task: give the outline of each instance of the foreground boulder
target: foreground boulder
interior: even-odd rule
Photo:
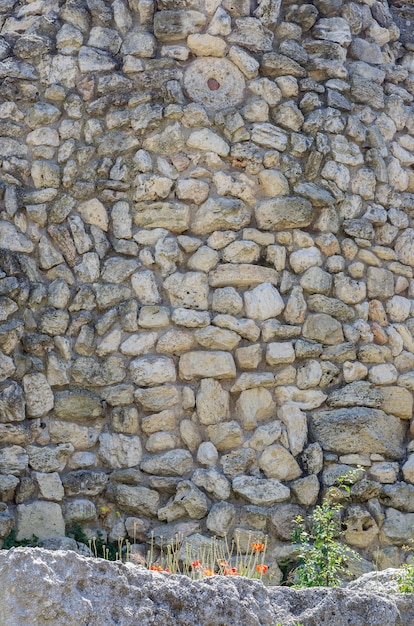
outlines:
[[[267,588],[261,582],[240,578],[209,577],[197,582],[186,577],[148,571],[133,564],[116,563],[81,556],[71,551],[51,551],[35,548],[19,548],[0,552],[0,625],[5,626],[136,626],[223,626],[274,626],[279,623],[283,626],[294,626],[299,622],[304,626],[406,626],[414,623],[414,597],[410,594],[379,593],[371,579],[365,588],[364,578],[354,582],[352,590],[318,588],[303,590],[280,587]],[[382,591],[388,587],[382,584],[377,587]]]

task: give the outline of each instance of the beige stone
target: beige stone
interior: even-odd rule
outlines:
[[[200,383],[200,387],[196,397],[197,414],[201,424],[206,425],[216,424],[223,421],[227,420],[229,416],[229,393],[223,389],[219,382],[211,378],[203,378]]]
[[[274,285],[278,285],[279,279],[277,272],[273,269],[255,265],[245,264],[236,265],[234,264],[225,264],[219,266],[214,270],[209,273],[209,283],[211,287],[245,287],[267,283]]]
[[[199,272],[188,272],[185,274],[177,272],[168,276],[164,282],[164,287],[169,297],[172,307],[179,307],[191,308],[199,310],[206,310],[208,307],[208,285],[205,273]]]
[[[226,379],[236,377],[236,371],[235,364],[231,354],[227,352],[217,351],[205,352],[207,351],[191,351],[181,356],[179,363],[179,375],[182,380],[190,380],[207,377],[221,379]]]
[[[133,467],[140,463],[142,455],[142,448],[139,436],[127,436],[123,434],[111,433],[102,433],[99,438],[99,451],[98,455],[101,462],[107,467],[115,469],[125,467]]]
[[[28,417],[40,417],[48,413],[54,407],[54,398],[53,393],[45,376],[39,373],[32,374],[26,374],[23,378],[23,386],[26,398],[26,410]]]
[[[411,419],[413,412],[413,397],[411,392],[407,389],[395,386],[385,386],[381,388],[381,390],[384,399],[381,405],[382,410],[387,413],[390,413],[402,419]]]
[[[274,444],[274,445],[267,447],[262,453],[259,459],[259,466],[268,478],[276,478],[282,481],[289,481],[298,478],[302,473],[302,472],[298,464],[292,455],[282,446],[278,444]]]
[[[295,359],[295,353],[294,348],[292,342],[272,342],[267,345],[266,358],[266,362],[271,366],[283,364],[293,363]]]
[[[277,413],[280,420],[285,424],[289,442],[289,448],[293,456],[295,456],[302,452],[307,441],[307,421],[306,414],[300,410],[297,406],[291,406],[287,404],[279,409]]]
[[[84,221],[88,224],[92,224],[97,226],[106,232],[108,229],[108,216],[107,211],[103,204],[96,198],[95,198],[82,203],[78,206],[78,210],[82,217]]]
[[[275,410],[276,406],[271,394],[267,389],[261,387],[253,389],[246,390],[241,393],[236,404],[236,416],[241,423],[244,430],[250,430],[255,429],[259,422],[273,418],[275,414]]]
[[[209,439],[215,446],[219,452],[227,451],[240,446],[243,441],[243,432],[237,421],[226,421],[220,423],[208,426],[206,428],[207,435]]]
[[[188,36],[187,41],[187,45],[193,54],[204,57],[206,56],[219,57],[225,56],[227,46],[225,41],[219,37],[214,36],[207,34],[193,34]]]

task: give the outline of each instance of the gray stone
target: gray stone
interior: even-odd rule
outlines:
[[[65,535],[65,525],[60,505],[52,502],[36,501],[27,504],[19,504],[17,507],[16,540],[30,539],[34,535],[41,539],[48,539],[54,537],[60,537]]]
[[[305,337],[327,345],[334,345],[340,343],[344,340],[341,324],[330,316],[322,313],[320,314],[313,314],[308,316],[303,327],[303,336]]]
[[[134,515],[143,515],[151,517],[156,516],[159,504],[159,494],[155,491],[142,486],[134,486],[123,484],[118,484],[115,488],[115,498],[118,506],[127,513]]]
[[[121,579],[110,562],[99,561],[102,576],[98,576],[97,561],[80,555],[73,551],[52,551],[35,549],[20,549],[1,552],[2,566],[1,590],[8,589],[14,583],[19,592],[12,598],[4,592],[1,596],[2,620],[12,626],[26,626],[30,623],[25,615],[30,614],[31,623],[42,618],[61,587],[61,572],[73,572],[73,580],[65,600],[59,602],[60,617],[54,618],[57,626],[74,626],[97,615],[98,620],[111,619],[115,598],[122,597],[119,611],[120,619],[127,620],[131,614],[140,614],[157,584],[157,594],[152,601],[156,614],[163,608],[169,616],[174,613],[177,626],[181,626],[189,620],[207,626],[213,623],[211,615],[216,609],[218,597],[222,604],[222,621],[249,625],[260,619],[261,623],[293,622],[315,619],[320,623],[327,622],[335,611],[337,626],[353,623],[366,626],[397,626],[398,622],[408,624],[413,610],[411,598],[387,591],[395,589],[395,569],[377,573],[371,582],[365,577],[354,582],[351,590],[333,588],[328,590],[319,588],[303,590],[300,595],[288,587],[267,587],[260,582],[247,580],[241,577],[214,577],[206,584],[191,580],[184,576],[175,578],[129,565],[122,567],[126,577]],[[35,607],[28,590],[35,579],[40,579],[47,568],[50,587],[43,590]],[[189,551],[191,560],[203,550],[208,553],[209,545],[207,538],[194,534],[187,538],[193,542],[199,537],[198,551],[194,553],[184,546],[182,555]],[[75,582],[91,591],[92,602],[84,593],[77,591]],[[245,602],[233,604],[233,597],[245,597]],[[376,590],[378,585],[388,592],[378,594]],[[150,619],[143,617],[143,626],[150,625]],[[182,608],[177,609],[177,597],[182,603]],[[143,594],[137,598],[136,588]],[[97,599],[101,591],[104,599]],[[194,600],[194,607],[187,608]]]
[[[193,470],[193,458],[189,451],[181,449],[177,449],[146,458],[141,463],[141,468],[145,473],[166,476],[182,476]]]
[[[91,392],[83,389],[63,391],[55,393],[55,400],[54,413],[59,419],[72,421],[71,420],[84,422],[102,415],[102,404],[100,398]]]
[[[236,476],[233,480],[232,485],[234,492],[253,504],[264,506],[270,506],[276,503],[288,500],[290,495],[290,489],[282,484],[280,481],[274,478],[265,479],[261,479],[250,476]]]
[[[345,408],[314,412],[311,417],[310,429],[312,435],[322,446],[324,450],[341,454],[348,454],[353,453],[368,454],[372,453],[383,454],[392,459],[401,459],[403,455],[403,449],[404,427],[399,419],[391,415],[386,415],[382,410],[364,407],[359,408]]]
[[[259,227],[265,230],[283,230],[289,228],[302,228],[308,226],[311,222],[313,218],[313,209],[311,204],[307,199],[296,197],[284,197],[265,200],[260,202],[255,211],[256,217]]]
[[[251,214],[249,207],[243,201],[239,199],[223,197],[210,197],[207,201],[200,205],[194,216],[192,223],[192,231],[197,235],[204,235],[209,234],[217,230],[239,230],[244,227],[249,225]]]
[[[25,402],[21,388],[17,383],[13,382],[4,387],[0,394],[0,422],[5,424],[10,423],[23,421],[25,418]]]

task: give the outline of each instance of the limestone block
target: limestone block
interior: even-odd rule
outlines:
[[[266,356],[266,362],[271,366],[283,364],[293,363],[295,359],[295,353],[293,343],[289,342],[272,342],[267,345]]]
[[[76,421],[86,421],[102,416],[102,406],[101,399],[93,393],[84,389],[75,389],[55,393],[55,403],[54,412],[57,418],[61,420]]]
[[[185,354],[180,357],[179,366],[179,375],[181,379],[186,380],[209,377],[209,378],[226,379],[236,377],[236,371],[235,364],[231,354],[226,352],[218,351],[205,352],[201,351],[193,351]]]
[[[403,475],[405,481],[411,484],[414,484],[414,454],[410,454],[407,460],[402,467],[402,471]]]
[[[137,386],[146,387],[150,387],[165,383],[175,382],[176,378],[176,372],[174,362],[171,358],[160,356],[148,356],[135,359],[130,363],[130,371],[132,379]]]
[[[211,287],[244,287],[255,286],[264,283],[269,283],[273,285],[277,285],[279,281],[278,273],[273,269],[255,265],[245,264],[224,264],[219,266],[209,273],[209,283]]]
[[[0,449],[0,471],[5,474],[9,474],[18,476],[26,472],[28,465],[28,455],[24,448],[18,445],[12,445],[5,448]]]
[[[163,10],[156,12],[154,22],[154,34],[157,40],[163,42],[172,42],[184,39],[191,33],[199,32],[206,22],[206,18],[204,14],[195,10]]]
[[[220,156],[225,157],[229,154],[230,146],[218,135],[206,127],[199,130],[193,131],[188,138],[186,144],[191,149],[214,152]]]
[[[108,475],[101,471],[91,471],[78,470],[69,473],[63,476],[63,484],[66,495],[73,496],[93,496],[98,495],[103,492],[108,482]]]
[[[54,396],[45,376],[39,373],[35,373],[33,374],[26,374],[23,378],[23,387],[26,399],[26,410],[28,417],[40,417],[48,413],[54,407]]]
[[[387,544],[400,545],[398,546],[406,545],[412,538],[412,530],[414,522],[414,513],[405,513],[390,507],[385,510],[385,520],[381,530],[381,539],[386,541]]]
[[[276,406],[271,394],[267,389],[260,387],[258,388],[242,391],[236,403],[236,414],[237,418],[241,423],[244,430],[250,430],[255,429],[259,421],[265,421],[274,417]]]
[[[312,314],[307,317],[303,326],[303,336],[306,338],[315,340],[328,345],[334,345],[342,343],[344,339],[341,325],[337,320],[326,314]]]
[[[27,451],[29,458],[29,465],[31,468],[40,472],[60,472],[64,470],[70,456],[74,451],[74,446],[70,443],[61,443],[52,448],[50,447],[27,446]]]
[[[213,324],[221,328],[225,328],[229,330],[234,331],[244,338],[250,341],[256,341],[260,335],[260,329],[251,319],[238,318],[228,315],[218,315],[213,319]]]
[[[313,506],[317,502],[320,487],[318,477],[314,474],[300,478],[294,481],[291,486],[292,493],[298,503],[299,504],[306,507]]]
[[[358,505],[354,505],[348,507],[345,513],[344,522],[346,524],[345,537],[346,541],[351,545],[360,548],[367,548],[377,537],[379,533],[379,529],[373,517],[364,507]]]
[[[271,283],[262,283],[250,291],[246,291],[244,294],[244,299],[246,316],[253,319],[264,320],[276,317],[281,313],[285,306],[283,300],[278,291]]]
[[[134,467],[140,463],[142,456],[142,448],[139,436],[128,436],[121,434],[102,433],[99,438],[99,450],[98,454],[99,458],[104,465],[115,469],[125,467]]]
[[[277,538],[283,541],[291,541],[293,532],[295,529],[295,519],[299,516],[303,518],[305,517],[304,509],[296,504],[283,503],[275,506],[272,510],[270,517],[270,527]]]
[[[274,420],[269,423],[256,428],[252,436],[248,441],[248,444],[250,448],[256,451],[261,452],[268,446],[272,445],[275,441],[279,440],[282,434],[282,429],[281,422],[277,420]]]
[[[145,473],[165,476],[183,476],[192,470],[193,466],[193,458],[188,450],[181,449],[177,449],[153,455],[142,460],[141,464],[141,468]]]
[[[208,426],[206,428],[207,435],[209,439],[215,446],[219,452],[230,450],[230,449],[239,447],[243,441],[243,432],[237,421],[228,421]]]
[[[218,502],[213,504],[207,517],[206,524],[209,531],[215,535],[221,537],[225,537],[229,535],[229,531],[235,520],[236,516],[236,508],[231,503],[225,502]]]
[[[153,349],[156,343],[158,338],[158,334],[154,332],[149,332],[147,333],[133,334],[129,336],[126,340],[122,342],[119,348],[120,352],[126,356],[137,356],[141,355],[146,354]]]
[[[10,423],[23,421],[25,418],[25,402],[22,389],[16,382],[12,382],[6,385],[0,392],[0,423]]]
[[[237,349],[235,353],[237,364],[240,369],[257,369],[261,361],[262,357],[262,349],[259,343],[254,345],[248,346]]]
[[[48,473],[38,472],[34,472],[34,477],[39,489],[39,495],[41,499],[55,501],[57,502],[63,500],[64,494],[64,489],[60,478],[57,472]]]
[[[204,203],[200,205],[196,212],[192,221],[192,231],[197,235],[206,235],[218,230],[232,230],[237,231],[246,226],[250,223],[251,211],[249,207],[240,199],[227,197],[210,197]]]
[[[218,460],[218,452],[215,446],[210,442],[202,442],[199,447],[197,453],[197,462],[202,465],[208,467],[214,466]]]
[[[134,393],[134,400],[146,411],[161,411],[176,406],[180,403],[180,395],[179,391],[175,386],[167,384],[146,389],[137,389]]]
[[[160,431],[150,435],[145,445],[146,450],[151,453],[161,452],[161,451],[174,449],[178,443],[177,437],[173,434],[169,432],[164,431]]]
[[[224,262],[235,263],[253,263],[258,262],[260,255],[260,247],[254,241],[235,241],[225,247],[222,253],[222,259]]]
[[[192,308],[205,311],[208,307],[207,296],[208,298],[208,284],[206,275],[201,272],[188,272],[184,274],[177,272],[167,277],[164,283],[164,287],[169,297],[172,307],[179,307]]]
[[[237,333],[233,331],[218,328],[214,326],[208,326],[195,332],[195,338],[198,344],[205,348],[214,350],[219,349],[231,351],[238,345],[241,339]]]
[[[314,412],[311,417],[310,424],[310,431],[313,438],[321,444],[324,450],[341,454],[357,453],[366,454],[374,453],[383,454],[392,459],[400,459],[403,455],[404,426],[400,420],[392,415],[387,415],[382,411],[374,408],[360,407],[358,408],[344,408]]]
[[[413,397],[411,392],[407,389],[400,387],[390,386],[392,387],[382,387],[381,392],[384,399],[382,400],[381,409],[386,413],[391,413],[402,419],[411,419],[413,412]]]
[[[277,414],[280,420],[285,424],[287,432],[289,444],[289,448],[293,456],[295,456],[303,451],[305,445],[307,440],[307,419],[305,414],[296,406],[283,405],[278,411]]]
[[[48,426],[48,431],[50,438],[50,442],[53,444],[66,443],[71,443],[75,449],[88,449],[94,447],[97,441],[101,431],[101,427],[98,425],[91,427],[83,426],[65,421],[55,420],[54,419],[49,421]]]
[[[209,469],[196,469],[192,476],[192,481],[197,487],[201,487],[210,494],[215,500],[226,500],[229,498],[231,489],[229,481],[213,467]]]
[[[200,444],[202,440],[199,427],[193,421],[189,420],[182,420],[180,423],[180,435],[182,440],[191,452],[195,453]]]
[[[200,382],[200,387],[196,397],[196,404],[198,417],[201,424],[206,425],[216,424],[229,418],[229,393],[223,389],[219,382],[211,378],[203,378]]]
[[[52,502],[35,501],[28,504],[18,504],[17,509],[16,538],[19,542],[24,539],[32,539],[33,534],[40,539],[48,539],[54,537],[61,537],[65,535],[65,524],[60,505]]]
[[[234,492],[253,504],[261,506],[271,506],[274,504],[288,500],[290,496],[290,489],[284,485],[278,480],[274,478],[264,479],[256,478],[252,476],[245,476],[241,475],[234,478],[232,482],[232,487]]]
[[[266,448],[262,453],[259,459],[259,466],[265,474],[267,478],[276,478],[282,481],[288,481],[293,480],[301,476],[302,472],[298,464],[292,455],[281,444],[275,444]]]
[[[291,196],[285,196],[283,197],[270,199],[259,202],[255,210],[256,218],[259,227],[265,230],[283,230],[291,228],[302,228],[308,226],[311,222],[313,218],[313,209],[311,203],[307,200],[303,198]]]

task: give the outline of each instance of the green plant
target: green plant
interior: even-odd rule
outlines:
[[[341,519],[341,513],[344,507],[343,501],[348,499],[352,484],[361,477],[361,469],[359,467],[336,480],[337,485],[328,490],[321,504],[317,506],[310,517],[309,530],[303,517],[299,516],[295,519],[295,526],[292,537],[294,542],[299,544],[298,556],[300,564],[293,572],[296,586],[304,587],[325,586],[330,587],[340,585],[342,577],[347,573],[347,558],[351,557],[359,559],[359,555],[352,549],[341,541],[343,534]]]
[[[403,593],[414,593],[414,564],[410,564],[404,564],[396,578],[398,586],[398,592]]]
[[[2,545],[1,549],[6,550],[10,549],[14,547],[36,547],[38,544],[39,538],[33,534],[31,539],[17,540],[16,537],[16,532],[13,528],[8,535],[2,539]]]

